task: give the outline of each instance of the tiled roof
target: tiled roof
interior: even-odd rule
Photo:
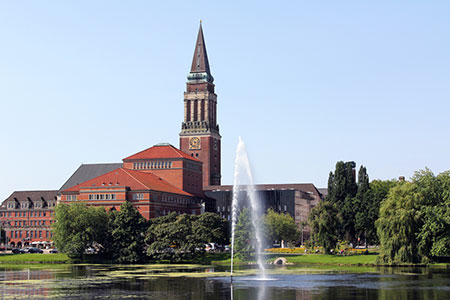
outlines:
[[[180,150],[169,144],[158,144],[128,157],[123,159],[123,161],[131,160],[144,159],[157,159],[180,158],[185,158],[196,162],[200,162],[199,160],[192,157],[186,153]]]
[[[47,201],[52,200],[56,200],[57,195],[58,191],[56,190],[34,190],[32,191],[14,191],[5,201],[17,199],[19,201],[26,201],[29,199],[33,201],[41,200],[41,198],[42,198]]]
[[[82,164],[71,176],[63,185],[59,190],[60,191],[64,190],[101,175],[116,169],[122,167],[122,163],[105,163],[103,164]]]
[[[151,190],[171,193],[192,196],[192,194],[186,192],[152,173],[147,172],[143,172],[121,168],[117,169],[67,189],[62,192],[73,192],[78,191],[83,188],[100,187],[105,186],[105,188],[117,186],[125,186],[133,190]]]

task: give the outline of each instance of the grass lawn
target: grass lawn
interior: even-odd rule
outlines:
[[[36,253],[36,254],[27,253],[25,254],[0,254],[0,264],[5,264],[18,263],[22,264],[31,263],[70,263],[71,261],[66,254],[61,253],[51,254],[40,254]]]
[[[370,264],[375,264],[376,259],[378,255],[360,255],[342,256],[336,255],[314,254],[310,254],[308,255],[285,256],[289,263],[302,264],[309,264],[344,265]]]
[[[267,262],[273,261],[276,257],[285,257],[289,263],[300,264],[309,264],[332,265],[356,265],[360,264],[365,265],[375,264],[376,259],[378,255],[355,255],[347,256],[331,255],[317,254],[295,255],[271,254],[267,254],[263,259]],[[226,255],[218,256],[215,258],[217,259],[211,258],[211,263],[215,264],[219,264],[223,265],[230,264],[230,254]],[[249,262],[243,261],[237,258],[234,258],[234,263],[239,264],[246,264]]]

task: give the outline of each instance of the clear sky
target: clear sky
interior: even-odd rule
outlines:
[[[235,149],[240,135],[246,143],[257,183],[298,183],[311,182],[320,187],[326,187],[328,174],[338,160],[352,160],[367,167],[370,179],[391,179],[403,175],[409,178],[415,171],[429,166],[436,174],[450,168],[450,1],[334,1],[44,1],[0,1],[0,128],[1,148],[0,200],[4,199],[15,190],[42,189],[58,189],[81,163],[118,162],[123,158],[160,142],[168,142],[176,146],[183,116],[183,93],[192,58],[199,20],[203,18],[203,26],[209,58],[218,96],[218,119],[222,136],[222,184],[231,184]]]

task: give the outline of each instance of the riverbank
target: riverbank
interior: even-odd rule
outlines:
[[[349,266],[356,267],[381,266],[376,264],[377,254],[344,256],[336,255],[312,254],[293,255],[273,254],[264,254],[264,261],[268,264],[272,263],[276,258],[281,257],[285,258],[288,264],[292,265],[319,266]],[[80,264],[114,264],[110,261],[102,260],[95,257],[83,260],[72,260],[67,255],[62,253],[52,254],[31,254],[0,254],[0,265],[11,264]],[[213,265],[228,266],[231,262],[230,253],[206,253],[204,256],[191,261],[179,262],[185,264]],[[256,263],[251,261],[244,261],[238,258],[234,258],[234,265],[246,265]],[[426,266],[449,267],[449,264],[441,264],[417,265],[406,264],[400,266]],[[167,260],[160,262],[149,262],[148,265],[152,265],[161,263],[170,264]]]
[[[272,263],[275,259],[280,257],[285,258],[288,264],[292,264],[323,265],[340,265],[355,266],[362,265],[366,266],[375,265],[376,261],[377,255],[373,254],[367,255],[355,255],[345,256],[335,255],[313,254],[301,254],[297,255],[289,254],[275,254],[272,253],[264,255],[264,261],[267,263]],[[226,265],[231,263],[231,259],[229,257],[221,257],[221,259],[212,260],[210,263],[220,265]],[[234,258],[234,263],[239,265],[240,264],[246,264],[253,263],[250,261],[243,261],[238,258]]]
[[[50,254],[26,253],[24,254],[0,254],[0,264],[64,264],[72,262],[70,258],[65,254],[61,253]]]

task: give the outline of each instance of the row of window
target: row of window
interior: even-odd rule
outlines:
[[[19,204],[15,202],[8,202],[7,204],[7,208],[23,208],[21,209],[28,208],[42,208],[48,206],[48,207],[52,207],[56,206],[56,204],[55,202],[51,202],[46,205],[45,204],[45,203],[36,202],[36,203],[23,202]]]
[[[161,200],[163,202],[169,202],[173,203],[182,204],[188,205],[186,204],[191,204],[194,202],[190,199],[183,198],[179,198],[174,196],[162,195]]]
[[[217,206],[217,212],[225,212],[227,208],[227,210],[229,213],[231,209],[230,206],[225,207],[225,206],[222,207],[222,211],[221,208],[221,206]]]
[[[89,200],[116,200],[116,194],[89,194]]]
[[[172,168],[172,162],[170,161],[149,161],[145,162],[134,162],[133,165],[133,169],[161,169]]]
[[[177,214],[189,213],[186,211],[177,210],[163,209],[164,210],[160,211],[160,214],[163,216],[170,214],[171,212],[175,212]],[[196,211],[195,210],[191,210],[191,214],[194,215],[196,214]]]
[[[144,198],[144,194],[142,193],[136,193],[132,195],[132,199],[135,200],[143,200]]]
[[[15,227],[30,226],[41,226],[50,225],[56,221],[54,220],[31,220],[29,221],[14,221],[14,225]],[[12,221],[10,221],[6,223],[9,223],[11,226]]]
[[[17,212],[0,212],[0,217],[13,217],[14,214],[14,217],[45,217],[47,214],[47,212],[43,211],[32,211],[30,212],[21,211]],[[49,216],[55,215],[54,214],[54,212],[50,211],[49,213],[48,211]]]
[[[11,231],[10,234],[10,238],[42,238],[44,233],[46,238],[48,238],[52,237],[52,232],[50,231],[40,231],[37,230],[33,231]]]

